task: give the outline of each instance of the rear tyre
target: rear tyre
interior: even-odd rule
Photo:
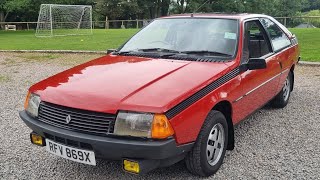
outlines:
[[[271,106],[275,108],[283,108],[288,104],[290,96],[293,83],[293,75],[291,71],[290,71],[286,79],[283,87],[279,93],[277,95],[271,102]]]
[[[203,125],[193,148],[188,154],[185,159],[185,161],[187,168],[192,174],[205,177],[212,175],[217,172],[223,162],[228,142],[228,127],[226,119],[222,113],[218,111],[212,110],[207,117]]]

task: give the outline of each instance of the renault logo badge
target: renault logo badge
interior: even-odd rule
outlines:
[[[69,124],[71,120],[71,116],[69,114],[66,118],[66,123]]]

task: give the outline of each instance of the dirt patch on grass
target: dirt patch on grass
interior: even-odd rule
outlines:
[[[11,81],[10,80],[9,76],[4,75],[0,75],[0,83],[5,82]]]
[[[24,63],[38,63],[49,64],[53,63],[57,65],[68,66],[74,66],[91,60],[103,56],[99,54],[74,54],[52,53],[1,53],[0,56],[0,65],[7,66],[12,66],[21,65]]]
[[[41,80],[62,71],[94,59],[103,56],[98,54],[73,54],[51,53],[11,53],[0,53],[0,84],[9,82],[13,82],[18,84],[24,87],[29,87],[40,80]],[[23,90],[26,91],[27,88]]]
[[[59,54],[53,54],[37,53],[22,53],[17,56],[25,59],[25,60],[36,61],[46,61],[59,58],[60,57],[62,56]]]

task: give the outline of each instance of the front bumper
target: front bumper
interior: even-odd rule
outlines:
[[[183,158],[186,153],[192,149],[193,143],[177,146],[174,139],[160,140],[155,141],[151,140],[144,140],[128,139],[113,137],[105,137],[86,134],[75,132],[68,130],[63,129],[52,126],[39,121],[29,116],[25,111],[21,111],[19,114],[21,118],[26,124],[30,128],[35,132],[43,137],[48,138],[48,133],[51,136],[82,143],[89,144],[92,149],[95,153],[97,157],[107,159],[116,160],[120,160],[124,158],[136,159],[155,160],[162,160],[174,163],[176,162],[172,159],[179,159]],[[168,164],[164,163],[160,163],[163,164]]]

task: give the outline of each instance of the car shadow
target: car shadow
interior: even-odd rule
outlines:
[[[60,174],[65,174],[65,179],[77,179],[80,177],[85,177],[85,179],[96,179],[94,180],[103,179],[190,179],[188,178],[194,179],[198,179],[198,177],[193,175],[188,172],[185,166],[184,161],[179,162],[171,166],[156,169],[146,174],[138,175],[133,174],[124,172],[122,169],[121,161],[112,161],[100,159],[97,159],[97,166],[90,166],[83,164],[78,163],[59,158],[54,159],[55,163],[60,165],[65,164],[62,166],[56,166],[56,171]],[[71,170],[74,173],[70,173]],[[67,166],[69,168],[64,168]]]

